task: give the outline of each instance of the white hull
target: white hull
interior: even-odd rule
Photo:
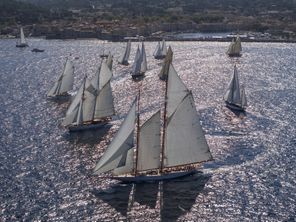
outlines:
[[[73,126],[69,126],[68,128],[70,132],[73,132],[86,130],[90,130],[104,127],[106,125],[110,123],[106,122],[98,122],[100,123],[86,124]]]
[[[125,183],[136,183],[151,182],[155,182],[159,181],[170,180],[174,179],[191,175],[195,174],[198,171],[194,170],[189,170],[191,171],[175,172],[165,174],[157,175],[153,175],[145,176],[147,175],[131,176],[116,176],[110,178],[112,179],[119,180]]]

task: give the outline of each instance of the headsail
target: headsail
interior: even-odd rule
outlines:
[[[162,45],[162,49],[161,54],[162,56],[166,56],[167,52],[167,49],[165,40],[163,38]]]
[[[165,167],[170,167],[183,165],[205,161],[212,159],[210,151],[206,141],[204,133],[201,127],[198,114],[195,107],[192,94],[186,87],[171,65],[168,77],[167,106],[167,121],[165,133],[164,164]]]
[[[112,70],[113,60],[113,56],[112,56],[110,51],[107,58],[107,62],[106,62],[108,67],[109,67],[110,70]]]
[[[141,53],[139,47],[140,46],[138,46],[135,57],[134,62],[132,68],[132,75],[134,75],[138,73],[140,73],[141,67],[141,59],[140,61]]]
[[[142,42],[141,55],[141,73],[143,73],[147,71],[147,61],[145,49],[144,42]]]
[[[128,152],[134,145],[134,130],[136,118],[136,101],[134,101],[124,121],[119,130],[116,134],[113,140],[97,164],[94,170],[94,174],[98,174],[107,172],[115,169],[123,166],[126,164],[123,164],[127,158]]]
[[[172,63],[173,56],[173,52],[170,46],[169,45],[165,59],[160,72],[159,74],[159,78],[163,80],[167,79],[167,78],[169,71],[170,64]]]
[[[27,44],[24,33],[22,26],[20,29],[20,44]]]
[[[126,47],[125,52],[119,60],[119,63],[125,65],[129,64],[128,63],[129,56],[130,54],[131,46],[131,42],[130,39],[127,43]]]

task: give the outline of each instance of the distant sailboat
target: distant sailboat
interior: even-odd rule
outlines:
[[[161,134],[160,111],[157,112],[140,127],[139,96],[133,103],[122,125],[104,154],[97,164],[94,170],[94,174],[99,174],[109,172],[113,174],[110,178],[127,182],[138,182],[166,180],[190,175],[196,172],[195,165],[213,159],[209,149],[205,136],[200,124],[199,118],[194,103],[192,93],[187,88],[178,75],[172,65],[170,65],[165,97],[164,120],[164,124],[161,144]],[[137,142],[134,148],[134,138],[135,124],[137,127]],[[135,105],[138,101],[138,113]]]
[[[75,131],[96,128],[101,127],[106,124],[110,121],[111,117],[115,113],[114,108],[112,92],[110,81],[111,81],[112,73],[107,64],[106,61],[103,61],[99,69],[94,77],[89,81],[85,77],[82,85],[74,99],[70,105],[66,113],[66,116],[62,124],[63,126],[68,127],[70,131]]]
[[[20,39],[18,43],[17,42],[16,47],[28,47],[27,41],[26,41],[25,37],[22,26],[20,29]]]
[[[246,109],[247,105],[247,101],[244,88],[242,85],[241,87],[239,83],[238,72],[236,66],[234,66],[234,72],[231,81],[230,81],[225,94],[224,97],[225,103],[226,101],[226,106],[227,106],[232,109],[240,111],[244,111]]]
[[[144,75],[147,70],[147,61],[145,49],[144,43],[142,41],[142,46],[140,51],[139,47],[140,46],[138,46],[135,57],[134,63],[133,65],[131,74],[133,79],[136,79],[144,76]]]
[[[242,48],[241,43],[240,37],[238,35],[235,40],[233,39],[227,51],[227,54],[231,57],[240,57],[241,55]]]
[[[56,81],[54,85],[50,90],[47,95],[49,97],[53,98],[57,98],[63,96],[68,96],[68,94],[67,92],[71,90],[73,88],[74,76],[74,67],[71,61],[67,58],[63,71]]]
[[[107,67],[108,66],[110,70],[112,70],[113,60],[113,55],[112,57],[111,52],[109,52],[106,63],[107,63]]]
[[[165,56],[164,62],[162,66],[161,70],[159,74],[159,78],[162,80],[166,80],[168,75],[170,65],[172,64],[173,54],[173,52],[170,46],[169,47],[167,51],[166,58]]]
[[[167,51],[167,49],[166,44],[164,39],[162,42],[162,44],[159,43],[161,42],[158,42],[157,47],[154,53],[154,55],[153,53],[155,59],[161,59],[165,58]]]
[[[125,51],[121,58],[119,60],[119,64],[124,65],[129,65],[128,59],[129,59],[130,52],[131,48],[131,42],[130,39],[127,43]]]

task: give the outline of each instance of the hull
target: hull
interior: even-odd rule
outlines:
[[[154,56],[154,58],[160,60],[160,59],[164,59],[166,57],[163,55],[159,56]]]
[[[120,63],[122,62],[118,62],[119,64],[127,66],[130,64],[126,61],[124,62]]]
[[[140,79],[144,78],[145,74],[144,76],[144,73],[140,73],[136,74],[133,74],[132,77],[133,80],[142,80]]]
[[[183,177],[192,175],[196,173],[198,171],[194,170],[190,170],[190,171],[179,172],[167,173],[168,174],[155,175],[145,176],[147,175],[131,176],[115,176],[110,178],[113,179],[118,180],[124,183],[135,183],[154,182],[167,180],[170,180]]]
[[[227,107],[234,110],[242,112],[246,111],[245,110],[245,108],[243,107],[241,107],[237,105],[226,102],[225,102]]]
[[[24,47],[28,47],[28,44],[17,44],[16,47],[23,48]]]
[[[39,49],[35,48],[30,51],[35,52],[44,52],[44,50]]]
[[[73,126],[69,126],[68,128],[70,132],[74,132],[88,130],[96,129],[101,128],[107,125],[108,124],[110,123],[107,122],[94,122],[94,123],[79,125]]]
[[[103,58],[107,58],[109,56],[106,54],[101,54],[100,57]]]
[[[71,96],[71,95],[67,93],[63,93],[65,94],[51,96],[47,96],[48,99],[53,100],[66,100],[70,98]]]
[[[240,57],[243,56],[239,53],[229,53],[228,56],[231,57]]]

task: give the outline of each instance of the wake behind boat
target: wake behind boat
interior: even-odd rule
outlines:
[[[100,174],[110,172],[113,174],[110,178],[126,182],[140,182],[166,180],[192,175],[196,172],[195,168],[196,164],[207,161],[212,160],[212,156],[209,149],[205,136],[200,124],[199,117],[195,108],[192,93],[187,88],[177,74],[173,66],[170,66],[168,78],[166,85],[164,116],[164,126],[161,134],[160,109],[140,127],[140,114],[139,110],[140,102],[140,94],[133,103],[122,125],[109,146],[97,164],[94,170],[94,174]],[[134,146],[134,136],[135,126],[137,131],[136,138],[136,146]]]

